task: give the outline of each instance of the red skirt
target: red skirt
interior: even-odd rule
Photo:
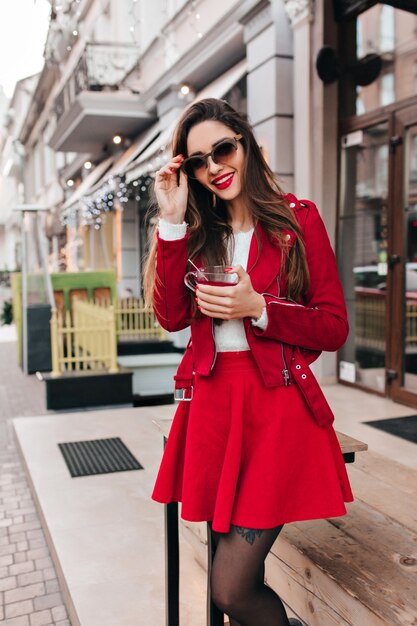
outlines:
[[[354,501],[339,443],[332,425],[321,427],[316,423],[296,384],[274,388],[266,388],[250,351],[218,353],[214,368],[209,377],[196,375],[193,401],[180,403],[175,414],[152,495],[153,499],[162,503],[181,502],[181,518],[190,521],[212,521],[213,530],[228,533],[231,524],[249,528],[264,529],[296,521],[334,517],[346,514],[345,502]]]

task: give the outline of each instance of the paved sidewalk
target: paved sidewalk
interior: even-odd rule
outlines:
[[[5,626],[70,626],[70,624],[56,574],[31,494],[26,475],[16,448],[11,422],[11,418],[46,414],[44,385],[33,375],[29,376],[23,374],[17,363],[17,350],[16,343],[13,339],[13,327],[0,327],[0,622]]]

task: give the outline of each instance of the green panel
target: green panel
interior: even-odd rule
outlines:
[[[21,274],[14,271],[11,275],[11,282],[13,306],[13,319],[16,326],[17,337],[18,363],[21,367],[23,362],[22,355],[22,313],[21,290]]]
[[[51,278],[54,291],[63,291],[65,300],[66,309],[70,310],[70,292],[74,289],[87,289],[88,299],[93,299],[94,288],[107,287],[110,289],[112,303],[117,300],[116,272],[112,270],[100,271],[69,273],[61,273],[51,274]]]
[[[64,292],[65,308],[70,311],[70,292],[74,289],[87,289],[88,299],[93,299],[94,289],[107,286],[110,290],[112,303],[116,303],[117,299],[117,291],[116,274],[114,270],[107,270],[103,271],[99,271],[68,273],[55,273],[51,274],[51,278],[53,290]],[[21,287],[21,273],[11,273],[12,294],[13,300],[13,315],[17,330],[18,346],[18,362],[22,366],[22,310]],[[36,281],[39,275],[28,275]]]

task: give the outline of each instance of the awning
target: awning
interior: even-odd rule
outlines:
[[[351,20],[380,2],[384,4],[387,4],[404,11],[409,11],[417,15],[417,9],[416,0],[358,0],[354,1],[350,0],[333,0],[334,9],[334,13],[337,21]]]
[[[216,79],[211,83],[203,88],[196,96],[195,100],[192,102],[206,98],[216,98],[220,99],[224,97],[239,81],[247,72],[247,59],[245,58]]]
[[[126,182],[128,183],[151,171],[155,171],[169,158],[170,152],[170,146],[174,130],[178,120],[176,120],[160,133],[160,134],[137,158],[132,164],[131,169],[126,172]],[[220,98],[225,96],[247,72],[247,60],[244,59],[238,63],[200,91],[196,96],[192,103],[207,97]]]
[[[140,154],[130,170],[126,171],[126,182],[129,183],[138,178],[148,170],[143,166],[152,158],[156,159],[152,169],[158,169],[162,164],[164,160],[164,155],[168,152],[173,132],[178,121],[176,120],[172,123],[156,137],[154,141]]]
[[[161,132],[160,124],[158,122],[149,129],[143,133],[133,142],[131,146],[122,153],[108,172],[105,175],[106,180],[112,176],[119,176],[124,174],[127,170],[132,162],[140,156],[144,150],[146,150],[151,143],[155,141]]]
[[[71,196],[66,200],[62,208],[65,210],[71,207],[83,197],[88,194],[100,178],[102,178],[109,169],[115,157],[110,156],[96,166],[93,171],[88,174],[82,181]]]

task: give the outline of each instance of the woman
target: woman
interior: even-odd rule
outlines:
[[[160,219],[145,270],[145,291],[163,328],[174,332],[191,325],[191,339],[176,376],[176,395],[183,399],[176,412],[152,496],[158,502],[182,501],[182,519],[209,522],[216,549],[210,586],[214,603],[229,616],[231,626],[287,626],[299,620],[288,620],[282,601],[264,582],[264,560],[285,523],[345,515],[345,503],[353,499],[339,444],[332,425],[333,415],[308,365],[324,350],[336,351],[346,340],[348,329],[346,310],[333,252],[315,204],[282,192],[263,157],[249,124],[223,100],[207,99],[191,104],[179,121],[173,143],[173,159],[156,173],[155,190]],[[214,286],[200,281],[194,294],[183,282],[188,270],[221,264],[239,277],[236,285]]]

